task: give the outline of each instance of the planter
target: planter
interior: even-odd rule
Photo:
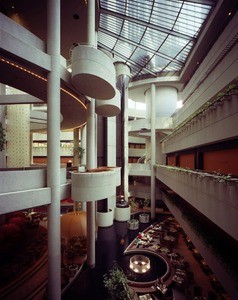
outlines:
[[[137,230],[139,227],[139,221],[136,219],[132,219],[127,221],[128,225],[128,229],[133,230]]]
[[[115,181],[116,173],[110,169],[103,169],[91,169],[86,172],[80,173],[71,173],[71,199],[77,202],[95,201],[103,199],[108,198],[115,195],[116,191],[116,186]]]
[[[110,209],[106,212],[97,212],[97,223],[98,227],[109,227],[113,225],[113,219],[114,213],[112,209]]]
[[[82,173],[80,172],[86,172],[86,166],[84,165],[79,165],[78,168],[78,172]]]
[[[130,215],[131,207],[129,206],[127,207],[115,207],[114,212],[115,212],[114,217],[115,220],[118,221],[128,221],[130,219]]]
[[[139,215],[139,219],[140,223],[149,223],[149,214],[145,213],[143,213]]]

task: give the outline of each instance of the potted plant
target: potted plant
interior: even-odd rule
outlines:
[[[137,230],[139,227],[139,220],[132,218],[134,219],[131,219],[127,221],[128,225],[128,229],[133,230]]]
[[[77,158],[79,166],[78,164],[78,171],[81,172],[85,172],[86,170],[86,169],[85,165],[82,165],[80,164],[83,156],[85,152],[85,149],[80,146],[77,146],[73,148],[73,156]]]
[[[74,147],[73,151],[73,155],[78,157],[78,159],[82,159],[84,152],[85,154],[85,149],[80,146],[75,146],[77,147]]]
[[[118,265],[115,261],[112,268],[107,274],[104,274],[103,279],[104,286],[108,289],[109,299],[116,300],[134,300],[138,299],[138,297],[134,290],[130,287],[129,286],[127,282],[127,279],[123,271]]]
[[[73,237],[69,240],[67,250],[66,248],[68,259],[71,259],[71,263],[68,267],[70,277],[73,277],[76,273],[79,268],[78,264],[75,264],[74,262],[74,258],[77,256],[84,255],[86,254],[87,244],[86,246],[87,241],[85,236],[77,236]]]

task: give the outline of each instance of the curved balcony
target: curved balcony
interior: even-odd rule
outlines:
[[[1,70],[0,77],[0,81],[11,86],[27,93],[33,96],[29,103],[45,103],[47,98],[47,74],[51,69],[50,56],[46,52],[46,47],[45,43],[30,32],[9,18],[1,14],[0,32],[1,38],[0,64]],[[70,74],[66,68],[66,60],[61,56],[61,68],[60,72],[61,80],[61,113],[63,117],[61,124],[61,130],[65,130],[80,126],[86,122],[86,108],[85,103],[87,100],[85,96],[75,90],[71,84]],[[22,96],[18,99],[15,95],[14,101],[17,99],[17,104],[22,104]],[[17,78],[17,80],[12,81],[12,78]]]
[[[132,163],[128,165],[128,168],[129,176],[151,176],[151,164],[146,164],[148,163],[143,164],[139,163]]]
[[[72,172],[71,177],[71,182],[72,196],[71,194],[73,200],[78,202],[95,201],[107,198],[115,195],[116,187],[117,182],[118,184],[118,170],[113,170],[115,169],[108,167],[110,168],[100,168],[96,169],[88,170],[88,172],[80,173],[76,172]]]

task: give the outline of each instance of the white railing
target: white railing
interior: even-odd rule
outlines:
[[[150,176],[151,174],[151,164],[146,164],[148,163],[143,164],[137,163],[132,163],[128,165],[128,171],[130,176]]]

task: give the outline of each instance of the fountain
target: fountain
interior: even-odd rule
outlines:
[[[130,262],[129,266],[131,270],[135,272],[135,273],[142,274],[146,273],[150,268],[150,259],[148,257],[138,254],[140,255],[135,255],[130,258]]]

